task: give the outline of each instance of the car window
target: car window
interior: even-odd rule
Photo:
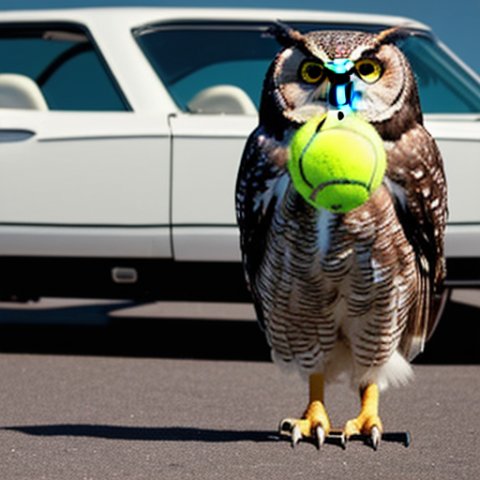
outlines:
[[[98,51],[86,32],[75,26],[47,28],[31,26],[0,25],[0,74],[13,74],[27,77],[36,83],[50,110],[111,111],[122,111],[130,109]]]
[[[278,49],[278,45],[274,39],[263,37],[261,28],[240,29],[231,27],[196,26],[181,28],[160,28],[152,31],[140,32],[137,36],[138,42],[180,109],[187,111],[189,101],[201,90],[214,85],[234,85],[243,89],[258,107],[262,82],[269,64]]]
[[[133,32],[140,46],[181,110],[187,111],[190,100],[201,90],[211,86],[227,84],[237,86],[245,91],[258,108],[263,79],[271,61],[280,47],[275,40],[265,35],[266,25],[222,24],[160,25],[137,29]],[[425,113],[480,113],[480,88],[478,79],[474,78],[428,35],[411,36],[400,46],[410,60],[417,77],[422,108]],[[320,29],[344,28],[364,30],[366,26],[311,24],[291,24],[302,31]],[[368,30],[381,30],[387,26],[369,26]]]
[[[415,36],[405,39],[399,46],[409,59],[417,81],[422,109],[426,113],[480,113],[480,84],[440,46],[427,37],[421,36]]]

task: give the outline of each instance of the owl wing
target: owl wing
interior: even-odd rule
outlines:
[[[259,322],[264,328],[264,320],[260,305],[260,300],[255,283],[256,274],[259,267],[262,263],[273,214],[279,202],[283,197],[288,181],[287,172],[281,157],[285,155],[285,149],[278,145],[276,141],[267,140],[268,136],[264,132],[262,127],[258,127],[250,136],[246,144],[240,165],[236,188],[236,210],[237,220],[240,230],[240,243],[247,284],[252,296]],[[271,160],[275,158],[279,159],[279,165]]]
[[[445,276],[444,239],[447,211],[447,199],[446,182],[441,155],[433,139],[421,125],[418,125],[404,134],[388,152],[389,166],[387,172],[388,179],[387,183],[392,195],[398,219],[402,227],[407,240],[413,247],[416,259],[419,283],[416,306],[410,313],[405,331],[403,335],[401,349],[408,359],[412,359],[423,350],[424,345],[435,329],[447,294],[442,287]]]

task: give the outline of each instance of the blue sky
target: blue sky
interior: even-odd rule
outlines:
[[[478,72],[480,71],[480,55],[478,47],[478,29],[480,21],[480,0],[398,0],[394,1],[384,0],[249,0],[242,1],[238,0],[90,0],[0,0],[0,9],[66,7],[120,5],[151,6],[191,6],[200,7],[204,6],[225,7],[252,7],[303,8],[310,9],[384,14],[405,16],[417,19],[431,26],[436,34],[462,59]]]

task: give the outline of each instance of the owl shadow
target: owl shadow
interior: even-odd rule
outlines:
[[[82,437],[132,441],[198,442],[217,443],[250,441],[255,442],[269,442],[278,441],[280,436],[271,431],[258,431],[196,428],[192,427],[146,427],[107,425],[84,424],[52,424],[48,425],[17,426],[3,427],[2,430],[13,431],[33,436],[50,437]]]
[[[221,443],[238,442],[271,443],[284,442],[292,443],[290,438],[273,431],[212,429],[189,427],[145,427],[81,424],[53,424],[51,425],[42,425],[1,427],[1,430],[18,432],[26,435],[42,437],[78,437],[97,438],[111,440],[134,441],[183,442]],[[382,441],[400,443],[407,447],[410,443],[410,436],[408,432],[387,432],[382,435]],[[345,444],[340,435],[336,432],[325,439],[325,443],[345,449]],[[371,447],[371,441],[369,437],[364,435],[354,435],[350,438],[349,443],[357,441]],[[316,446],[314,439],[302,442]]]

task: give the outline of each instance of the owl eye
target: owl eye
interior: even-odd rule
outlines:
[[[369,83],[373,83],[377,81],[381,76],[383,72],[381,64],[377,61],[373,59],[367,58],[359,60],[355,64],[355,70],[357,74],[364,82]]]
[[[305,60],[301,65],[299,71],[301,79],[305,82],[311,84],[319,83],[323,79],[324,73],[324,68],[322,64],[316,61],[309,60]]]

